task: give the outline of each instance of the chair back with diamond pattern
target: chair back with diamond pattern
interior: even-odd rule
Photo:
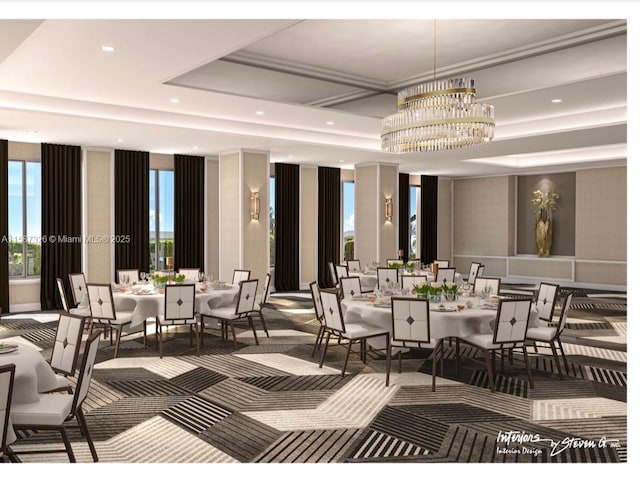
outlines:
[[[347,260],[347,262],[346,263],[349,271],[361,271],[361,264],[359,259],[356,259],[352,260]]]
[[[121,285],[125,283],[131,285],[139,281],[139,270],[135,269],[128,270],[117,270],[117,283]]]
[[[233,273],[232,280],[232,284],[238,284],[242,281],[249,280],[250,278],[250,270],[242,270],[236,269]]]
[[[436,281],[444,283],[451,284],[455,282],[455,274],[456,270],[455,267],[446,267],[440,268],[439,266],[436,276]]]
[[[531,309],[532,299],[500,299],[498,309],[494,331],[493,344],[502,344],[505,348],[512,348],[524,342],[526,336]]]
[[[254,306],[258,284],[258,279],[253,279],[251,280],[244,280],[239,283],[239,293],[235,313],[240,316],[249,314],[254,310]]]
[[[337,278],[339,282],[341,278],[350,276],[349,275],[348,270],[349,270],[347,266],[339,264],[340,265],[335,265]]]
[[[324,312],[325,324],[326,328],[339,333],[345,333],[346,331],[340,303],[339,294],[336,292],[325,290],[320,290],[320,295]]]
[[[111,287],[111,285],[107,284],[87,283],[87,289],[89,300],[89,305],[92,319],[99,320],[115,320],[115,309]]]
[[[489,286],[491,290],[490,293],[492,295],[499,295],[501,280],[497,277],[482,277],[478,276],[475,281],[473,290],[475,294],[482,294],[485,286]]]
[[[377,269],[378,284],[378,288],[382,289],[386,286],[391,282],[399,282],[398,273],[398,269],[395,268],[379,267]]]
[[[51,355],[50,364],[53,370],[64,375],[73,376],[76,372],[78,356],[80,349],[85,322],[85,318],[66,313],[60,314],[55,338]]]
[[[401,275],[401,288],[406,289],[404,288],[413,289],[414,285],[427,283],[428,279],[427,275]]]
[[[193,320],[195,316],[195,284],[170,284],[165,287],[165,311],[164,319],[168,321]]]
[[[429,304],[427,299],[418,299],[410,298],[392,297],[391,301],[392,309],[392,339],[395,344],[400,344],[407,347],[415,347],[420,348],[424,345],[430,343],[430,327]]]
[[[478,272],[481,265],[480,263],[476,262],[472,262],[470,268],[469,274],[467,280],[470,285],[474,285],[476,277],[478,276]]]
[[[72,292],[74,302],[74,306],[78,306],[82,301],[87,291],[86,282],[85,277],[83,273],[71,273],[68,277]]]
[[[559,284],[554,284],[542,282],[541,281],[536,302],[536,308],[538,312],[538,317],[542,320],[550,322],[553,318],[554,310],[559,288]]]
[[[362,295],[360,277],[340,277],[341,292],[344,299],[348,299],[356,295]]]
[[[447,260],[435,260],[432,262],[436,264],[437,266],[438,264],[438,269],[444,268],[448,268],[449,266],[449,261]]]

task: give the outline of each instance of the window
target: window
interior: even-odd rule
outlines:
[[[342,239],[343,253],[342,257],[344,261],[350,260],[354,260],[354,218],[355,190],[354,182],[343,182],[342,187],[342,201],[343,213],[342,224]]]
[[[417,240],[417,210],[418,196],[420,187],[411,185],[409,193],[409,258],[419,258]]]
[[[41,271],[41,165],[38,161],[8,161],[8,194],[9,246],[9,277],[24,277],[39,276]]]
[[[275,213],[275,177],[270,177],[269,184],[269,192],[270,196],[269,203],[269,238],[270,266],[274,268],[275,262],[275,224],[276,220]]]
[[[149,266],[150,272],[158,270],[172,270],[174,266],[173,260],[174,254],[174,171],[151,169],[149,180],[149,223],[150,233],[149,237],[150,243],[150,262]]]

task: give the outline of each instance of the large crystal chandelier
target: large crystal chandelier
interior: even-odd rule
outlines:
[[[463,78],[436,80],[436,32],[434,19],[434,81],[409,87],[398,92],[398,112],[385,118],[382,125],[381,146],[383,151],[394,153],[425,152],[471,146],[492,141],[494,133],[494,109],[492,105],[475,102],[476,91],[474,79]]]

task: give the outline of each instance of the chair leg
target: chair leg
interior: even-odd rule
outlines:
[[[158,340],[157,340],[160,352],[160,358],[163,358],[163,347],[162,330],[161,326],[157,323],[156,324],[156,333]],[[159,335],[158,333],[159,330]]]
[[[388,332],[386,335],[386,385],[388,388],[390,380],[391,358],[391,345],[390,336]]]
[[[345,359],[342,371],[342,375],[344,378],[347,365],[350,352],[352,344],[352,340],[350,338],[347,346],[347,350]]]
[[[331,333],[328,329],[326,332],[327,334],[327,338],[323,352],[321,356],[321,360],[319,366],[319,368],[322,368],[324,362],[330,339]]]
[[[234,344],[234,349],[237,349],[237,342],[235,330],[234,325],[232,320],[231,322],[227,322],[227,326],[228,325],[230,324],[231,330],[232,335]]]
[[[147,348],[147,339],[146,322],[146,318],[143,324],[143,346],[146,351]]]
[[[531,388],[534,388],[533,380],[532,379],[530,366],[529,364],[527,352],[525,348],[523,346],[523,352],[525,365],[527,370],[527,374],[529,382]]]
[[[253,319],[251,315],[250,314],[247,318],[247,320],[253,332],[254,338],[257,346],[258,345],[259,345],[257,334],[254,324]]]
[[[366,354],[367,350],[367,343],[366,339],[362,339],[360,345],[360,352],[362,360],[364,364],[367,364],[367,358]]]
[[[197,320],[194,326],[196,340],[196,344],[197,354],[199,357],[200,353],[200,333],[199,335]]]
[[[155,339],[156,349],[158,349],[159,340],[158,337],[158,333],[159,329],[158,324],[158,317],[156,317],[155,330]]]
[[[568,375],[570,375],[569,365],[565,355],[565,353],[561,342],[559,336],[558,337],[556,340],[557,340],[560,351],[563,358],[564,363],[567,374]]]
[[[556,348],[553,341],[552,342],[551,340],[550,345],[554,359],[558,372],[560,379],[563,379],[563,375],[561,369],[560,363]]]
[[[189,332],[190,344],[190,348],[194,347],[193,346],[193,329],[192,325],[189,325]]]
[[[399,351],[398,354],[398,362],[399,368],[398,373],[401,373],[402,371],[402,351]]]
[[[63,427],[59,430],[69,458],[70,463],[76,463],[75,455],[74,454],[72,450],[70,442],[68,436],[64,427]]]
[[[311,357],[312,356],[313,358],[315,354],[318,347],[319,346],[321,347],[322,343],[322,339],[324,335],[324,331],[325,329],[323,325],[321,325],[318,331],[318,332],[314,345],[314,346]]]
[[[269,334],[264,317],[262,313],[262,307],[259,312],[259,316],[263,326],[263,329],[267,337],[269,338]]]
[[[456,338],[455,352],[456,362],[456,377],[459,377],[460,364],[459,345],[460,343],[459,338]]]
[[[488,377],[490,388],[492,392],[495,392],[494,376],[493,371],[493,353],[488,351],[486,353],[486,365]]]
[[[435,392],[436,386],[437,367],[438,355],[438,348],[440,344],[440,342],[439,342],[433,352],[432,357],[432,391]],[[451,342],[451,338],[449,338],[449,342]]]
[[[98,462],[99,461],[97,453],[94,444],[90,435],[86,419],[83,412],[81,408],[78,408],[76,414],[77,420],[80,427],[83,432],[89,446],[94,462]]]
[[[115,348],[114,357],[112,358],[117,358],[117,357],[119,350],[120,341],[121,337],[121,333],[122,329],[118,327],[117,332]]]

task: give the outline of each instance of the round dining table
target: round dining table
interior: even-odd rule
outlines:
[[[449,337],[463,337],[473,334],[484,334],[491,333],[497,316],[497,303],[491,304],[479,297],[460,297],[458,301],[451,302],[433,303],[429,305],[430,331],[432,340]],[[392,311],[390,298],[372,302],[367,294],[362,296],[343,300],[344,318],[346,324],[355,322],[370,325],[377,328],[382,327],[388,330],[392,335]],[[538,321],[538,312],[532,305],[530,320],[530,326],[536,325]],[[384,348],[382,339],[372,338],[367,341],[375,348]],[[464,309],[458,310],[457,306],[464,304]],[[380,345],[375,344],[380,341]]]
[[[146,318],[153,318],[164,313],[164,293],[159,293],[155,290],[141,289],[123,289],[113,292],[114,306],[117,311],[132,311],[132,317],[130,330],[134,331],[146,322]],[[209,313],[211,309],[234,304],[237,300],[239,285],[228,285],[216,287],[196,284],[195,305],[195,313]]]
[[[14,343],[18,346],[16,350],[6,353],[0,354],[0,365],[12,364],[16,365],[11,405],[21,404],[34,403],[39,401],[38,394],[51,390],[57,387],[56,374],[38,349],[25,343],[21,343],[13,342],[9,339],[4,339],[3,343]],[[12,427],[10,419],[7,435],[7,443],[13,443],[16,439],[15,433]]]

